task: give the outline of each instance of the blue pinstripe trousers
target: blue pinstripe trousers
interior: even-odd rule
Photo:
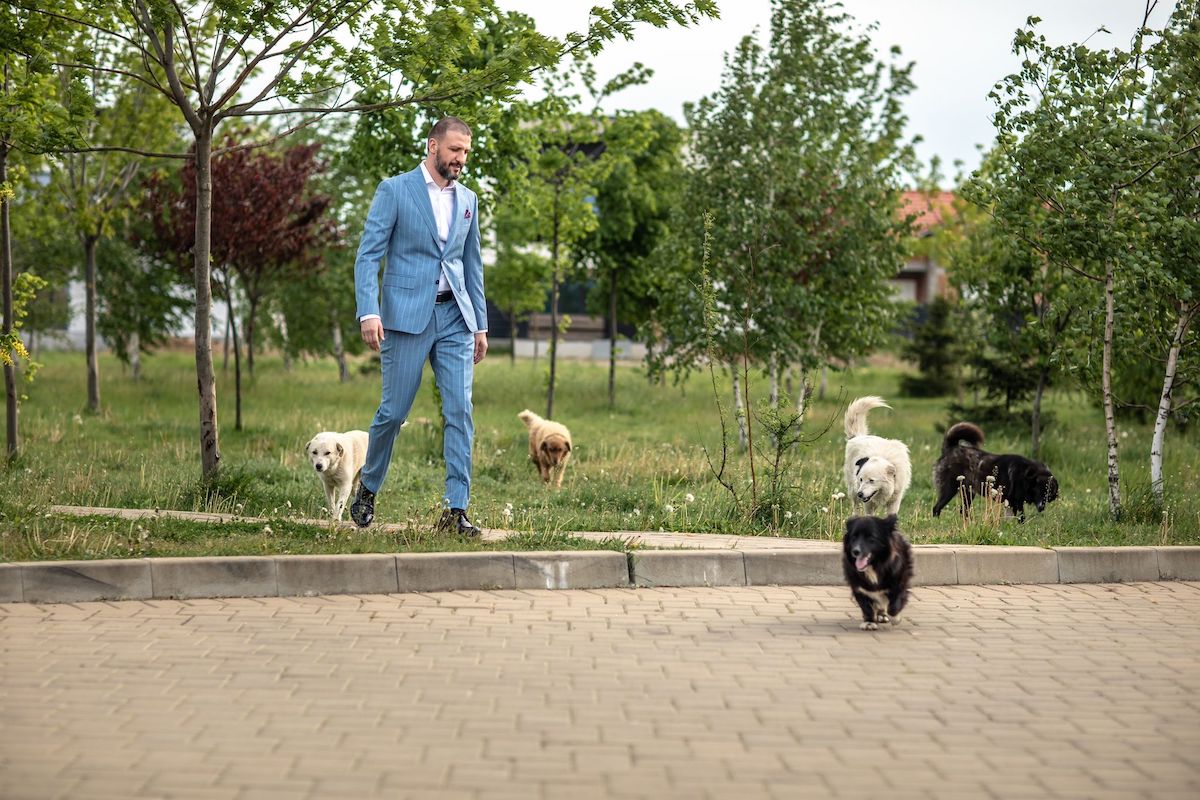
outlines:
[[[469,501],[473,434],[472,399],[474,339],[455,301],[437,304],[426,329],[417,335],[386,329],[381,347],[382,399],[371,426],[367,459],[361,477],[361,484],[376,494],[382,486],[390,464],[394,441],[410,411],[420,383],[425,362],[430,361],[441,397],[444,422],[443,454],[446,465],[445,500],[449,507],[466,509]]]

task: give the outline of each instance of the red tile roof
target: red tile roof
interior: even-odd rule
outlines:
[[[901,210],[905,213],[913,213],[917,215],[913,223],[914,232],[918,235],[924,235],[928,233],[954,211],[954,204],[957,198],[955,193],[947,191],[936,191],[930,192],[915,190],[901,192]]]

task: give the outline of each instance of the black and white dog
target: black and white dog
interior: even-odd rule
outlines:
[[[893,514],[884,518],[869,516],[856,516],[847,520],[843,544],[843,564],[844,576],[852,591],[852,595],[862,610],[863,621],[859,627],[863,630],[876,630],[879,623],[893,622],[907,603],[909,586],[913,573],[911,546],[898,529],[897,516]]]
[[[1023,522],[1025,504],[1032,504],[1039,513],[1058,496],[1059,488],[1056,478],[1046,465],[1017,454],[994,454],[981,450],[985,435],[981,428],[969,422],[959,422],[951,427],[944,436],[942,453],[933,470],[932,479],[937,498],[932,513],[936,517],[955,496],[961,496],[964,515],[969,511],[972,498],[994,489],[1019,520]]]

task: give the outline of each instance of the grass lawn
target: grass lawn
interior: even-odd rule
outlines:
[[[621,539],[591,544],[566,535],[577,530],[619,531],[662,530],[839,538],[851,504],[841,498],[841,404],[861,394],[881,394],[896,409],[871,412],[871,432],[908,441],[913,456],[914,480],[901,512],[902,527],[915,543],[1060,544],[1200,544],[1200,501],[1186,483],[1198,467],[1200,433],[1170,430],[1166,442],[1166,514],[1155,512],[1147,496],[1150,425],[1126,423],[1121,428],[1122,484],[1127,514],[1120,524],[1108,520],[1103,418],[1100,411],[1079,393],[1052,393],[1047,406],[1054,419],[1045,434],[1043,457],[1060,481],[1061,497],[1040,516],[1033,509],[1026,524],[981,513],[968,523],[951,510],[933,519],[930,473],[948,417],[945,399],[909,399],[898,396],[899,369],[873,368],[830,374],[828,398],[813,401],[806,429],[815,435],[836,415],[828,433],[794,453],[788,476],[788,499],[771,514],[752,520],[739,515],[707,465],[702,447],[720,457],[720,432],[707,372],[681,385],[650,385],[637,366],[619,369],[617,409],[607,408],[606,365],[561,363],[555,417],[572,427],[576,447],[561,491],[546,491],[527,457],[525,429],[515,415],[524,408],[544,411],[547,364],[493,354],[478,368],[474,394],[476,431],[472,517],[477,524],[528,532],[508,543],[479,545],[429,533],[438,512],[444,478],[433,393],[427,380],[394,450],[393,463],[377,504],[379,521],[411,523],[404,536],[333,530],[296,521],[321,516],[324,496],[301,447],[318,430],[367,429],[379,399],[379,369],[369,366],[341,385],[332,360],[299,363],[288,373],[277,358],[260,357],[254,379],[244,379],[244,431],[234,431],[233,373],[218,369],[222,475],[215,487],[200,483],[194,360],[189,352],[163,352],[144,360],[142,381],[134,383],[113,358],[101,358],[103,413],[86,414],[84,357],[77,353],[49,353],[21,408],[22,457],[10,467],[0,494],[0,557],[7,560],[140,556],[510,548],[625,547]],[[162,520],[135,522],[49,515],[52,503],[225,512],[271,518],[268,532],[259,524],[207,525]],[[988,427],[988,450],[1027,452],[1026,429]],[[748,459],[739,454],[731,468],[744,484],[749,478]],[[752,387],[765,398],[765,381]],[[760,481],[766,464],[755,460]]]

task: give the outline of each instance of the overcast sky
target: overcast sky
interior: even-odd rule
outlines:
[[[986,96],[995,82],[1018,69],[1019,61],[1011,52],[1012,35],[1030,15],[1043,18],[1039,28],[1053,45],[1082,41],[1103,25],[1112,33],[1094,36],[1092,46],[1127,46],[1144,13],[1144,0],[842,0],[843,8],[863,25],[879,23],[871,37],[882,57],[892,45],[900,45],[905,60],[915,61],[914,76],[916,91],[906,99],[910,133],[925,137],[917,150],[926,163],[934,155],[942,157],[944,174],[953,179],[955,160],[961,160],[969,171],[979,163],[977,144],[989,144],[994,136],[991,123],[992,105]],[[683,123],[682,106],[718,89],[725,56],[741,38],[759,28],[764,44],[770,16],[770,0],[718,0],[722,18],[690,28],[640,29],[633,43],[612,42],[596,61],[599,77],[608,78],[640,60],[656,73],[647,85],[626,90],[615,98],[610,106],[631,109],[657,108]],[[544,33],[558,35],[585,28],[588,10],[596,0],[497,0],[502,7],[530,14]],[[1161,27],[1175,5],[1171,0],[1160,0],[1150,24]]]

